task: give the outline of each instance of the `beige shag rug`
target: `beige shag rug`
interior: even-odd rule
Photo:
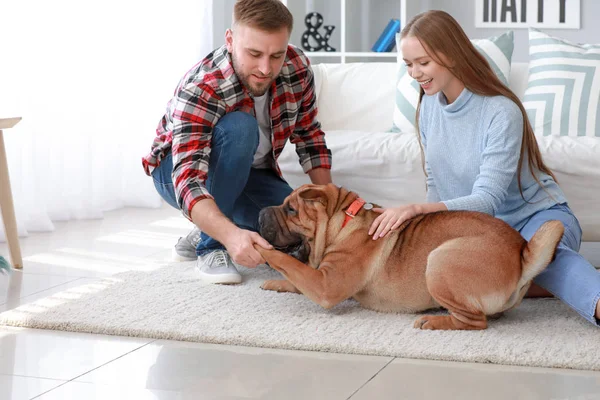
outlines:
[[[330,310],[323,309],[302,296],[264,291],[259,286],[265,280],[279,277],[278,273],[266,267],[243,269],[244,283],[236,286],[205,285],[199,281],[194,270],[194,263],[177,263],[149,272],[127,272],[107,278],[98,283],[78,287],[0,314],[0,324],[13,326],[223,344],[343,353],[395,356],[409,358],[595,370],[600,370],[600,330],[555,299],[524,300],[523,304],[500,319],[491,321],[486,331],[422,331],[411,328],[416,315],[386,314],[362,309],[355,301],[348,300]]]

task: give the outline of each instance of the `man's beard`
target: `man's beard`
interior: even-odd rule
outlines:
[[[234,54],[232,54],[232,61],[234,70],[236,74],[241,82],[248,90],[253,96],[258,97],[264,95],[270,87],[273,79],[268,80],[260,86],[254,85],[250,82],[250,74],[244,74],[241,69]]]

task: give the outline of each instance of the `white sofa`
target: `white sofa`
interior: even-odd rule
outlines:
[[[319,110],[318,116],[326,135],[327,144],[333,155],[332,175],[334,183],[355,191],[368,201],[388,206],[425,201],[425,178],[421,166],[420,151],[416,135],[407,133],[391,133],[395,94],[397,67],[396,63],[381,63],[321,64],[313,65]],[[545,162],[554,172],[571,205],[582,224],[584,241],[600,241],[600,212],[596,209],[600,203],[600,138],[576,138],[548,136],[537,139]],[[308,176],[303,173],[292,145],[288,143],[279,159],[280,166],[288,182],[294,187],[309,182]],[[528,77],[528,63],[512,63],[510,86],[520,98],[526,89]]]

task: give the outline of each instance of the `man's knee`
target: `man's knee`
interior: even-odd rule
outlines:
[[[226,148],[230,151],[248,153],[252,155],[256,152],[259,140],[259,130],[256,118],[250,114],[244,112],[236,111],[227,114],[220,119],[214,129],[212,143],[212,147],[221,147]]]
[[[161,161],[159,166],[151,172],[152,178],[156,189],[159,194],[168,204],[177,209],[179,208],[174,191],[174,186],[172,182],[172,154],[170,150]]]
[[[175,196],[173,184],[164,184],[154,179],[154,184],[156,189],[158,193],[162,198],[165,201],[171,206],[179,211],[180,208],[177,202],[176,196]]]

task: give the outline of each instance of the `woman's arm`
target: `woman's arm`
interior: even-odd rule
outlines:
[[[388,234],[389,232],[399,228],[402,223],[409,219],[421,214],[425,214],[440,211],[447,211],[445,204],[440,202],[435,203],[413,204],[392,208],[385,209],[383,208],[373,208],[373,211],[381,213],[373,222],[369,230],[368,234],[373,236],[373,241]]]
[[[436,188],[434,180],[429,164],[425,160],[425,171],[427,175],[426,178],[426,200],[425,198],[426,203],[433,203],[440,202],[440,198]]]
[[[487,125],[481,128],[486,129],[481,154],[473,154],[474,157],[481,157],[481,162],[479,172],[473,184],[471,194],[453,199],[442,200],[449,210],[466,210],[483,212],[494,216],[506,198],[511,184],[517,173],[520,155],[523,131],[523,117],[518,106],[508,99],[503,98],[506,103],[502,104],[489,102],[487,111],[494,114],[484,120]]]
[[[426,177],[426,203],[432,203],[439,202],[440,198],[436,188],[434,178],[430,167],[426,157],[427,151],[427,137],[426,122],[423,116],[423,110],[426,104],[422,103],[421,110],[419,114],[419,129],[420,141],[422,152],[421,151],[422,162],[424,166]]]

